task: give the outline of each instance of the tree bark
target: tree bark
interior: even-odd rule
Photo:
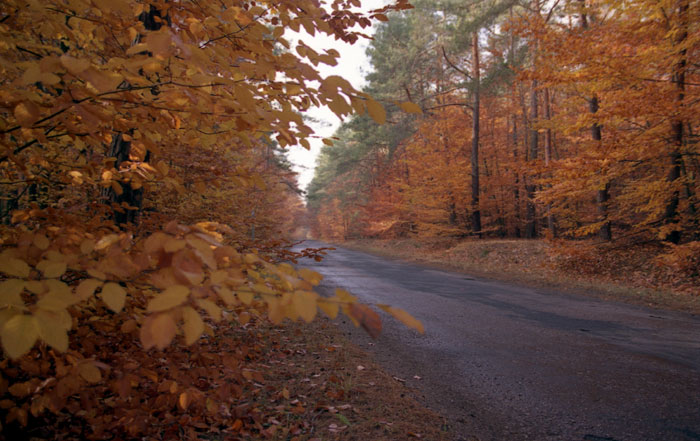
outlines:
[[[526,238],[537,238],[537,229],[536,208],[534,200],[536,187],[531,177],[527,182],[526,189],[527,202],[526,207],[526,227],[525,234]],[[531,85],[530,98],[530,125],[535,124],[538,118],[538,94],[537,89],[538,85],[537,80],[533,80]],[[535,128],[530,128],[529,133],[529,149],[528,160],[533,161],[537,160],[538,154],[538,145],[539,139],[538,132]]]
[[[548,170],[552,155],[552,130],[548,127],[545,132],[544,147],[545,166]],[[547,203],[547,221],[549,233],[552,238],[556,237],[556,230],[555,219],[552,213],[552,203]],[[544,117],[548,122],[551,118],[551,109],[549,88],[544,88]]]
[[[479,52],[478,31],[474,31],[472,37],[472,74],[474,86],[473,95],[473,122],[471,158],[471,184],[472,229],[474,234],[481,238],[482,234],[481,229],[482,229],[479,202],[479,165],[478,161],[480,128],[479,124],[480,114],[480,77]]]
[[[609,193],[610,183],[606,181],[603,185],[603,188],[598,189],[596,195],[596,200],[599,219],[603,223],[598,233],[600,239],[606,241],[612,240],[612,234],[611,223],[608,219],[609,214],[608,209]],[[602,140],[602,127],[595,121],[591,127],[591,138],[599,144]],[[580,0],[581,11],[580,18],[580,26],[585,31],[589,27],[587,15],[584,10],[585,4],[585,0]],[[597,113],[599,109],[599,102],[598,97],[594,95],[589,101],[589,112],[593,114]]]
[[[666,207],[664,220],[666,224],[678,223],[678,209],[680,192],[676,185],[681,176],[682,156],[682,150],[684,142],[684,121],[682,115],[672,121],[672,136],[671,167],[668,174],[667,179],[674,188],[670,199]],[[685,95],[685,74],[687,62],[687,50],[682,46],[688,36],[688,15],[689,5],[687,0],[679,0],[677,13],[680,31],[675,33],[674,47],[681,47],[678,53],[679,58],[673,68],[672,82],[674,83],[676,91],[676,105],[679,110],[683,108]],[[681,228],[676,224],[673,230],[666,235],[665,240],[675,244],[679,243],[681,239]]]
[[[605,181],[604,187],[598,190],[596,196],[597,205],[599,217],[603,224],[599,232],[599,236],[601,240],[608,241],[612,240],[612,236],[611,223],[608,219],[609,214],[608,210],[609,192],[610,183]],[[596,122],[594,122],[591,127],[591,135],[593,140],[599,143],[602,141],[602,127]],[[599,102],[597,97],[593,96],[589,101],[589,110],[591,114],[597,113],[599,108]]]

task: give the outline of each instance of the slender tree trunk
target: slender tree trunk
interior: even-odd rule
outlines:
[[[517,112],[515,111],[516,103],[515,89],[511,87],[511,97],[513,109],[512,118],[513,122],[511,138],[513,154],[514,170],[514,180],[513,191],[515,215],[515,225],[514,234],[517,238],[521,237],[520,197],[520,185],[518,156],[518,133]],[[510,34],[509,64],[514,67],[515,61],[515,36],[512,30]],[[509,8],[509,16],[512,21],[513,18],[513,8]]]
[[[137,223],[142,206],[144,193],[143,187],[136,189],[132,187],[131,183],[122,181],[118,184],[121,188],[121,192],[117,191],[113,188],[108,188],[104,196],[112,205],[112,217],[119,227],[130,223],[133,224]],[[108,151],[108,156],[116,158],[114,168],[118,170],[123,162],[128,161],[131,149],[131,142],[125,140],[123,133],[114,133],[112,142]],[[159,10],[151,5],[149,11],[142,12],[139,16],[139,20],[143,22],[146,31],[155,31],[161,28],[163,24],[168,22],[170,18],[161,19],[161,14]],[[145,155],[144,162],[149,162],[151,153],[147,151]],[[134,43],[138,43],[140,37],[139,35]]]
[[[682,150],[684,142],[684,121],[682,115],[672,121],[672,137],[673,143],[671,155],[671,167],[668,174],[667,179],[674,187],[681,176],[682,158]],[[685,94],[685,74],[687,63],[687,52],[686,48],[681,48],[678,54],[679,60],[674,64],[672,80],[676,89],[676,105],[679,110],[683,109]],[[688,36],[688,13],[689,7],[688,0],[679,0],[677,13],[680,30],[675,34],[674,47],[681,47]],[[679,188],[674,188],[670,199],[665,209],[665,223],[670,224],[677,222],[680,193]],[[677,225],[666,235],[665,240],[675,244],[679,243],[681,239],[681,228]]]
[[[610,183],[606,181],[601,188],[597,190],[596,196],[597,208],[600,221],[604,223],[598,233],[601,240],[608,241],[612,240],[612,234],[611,223],[608,219],[609,215],[608,207]],[[602,140],[602,127],[595,121],[591,127],[591,138],[599,144]],[[583,30],[587,30],[589,26],[587,16],[585,12],[585,0],[580,0],[581,11],[580,18],[580,25]],[[599,109],[599,102],[598,97],[594,95],[589,101],[589,110],[591,114],[597,113]]]
[[[597,190],[596,198],[599,217],[604,223],[599,231],[599,236],[601,240],[608,241],[612,240],[612,236],[611,223],[608,219],[609,214],[608,210],[609,192],[610,183],[605,181],[603,188]],[[602,127],[596,122],[594,122],[591,127],[591,138],[599,144],[602,140]],[[597,113],[599,109],[599,102],[597,97],[593,96],[589,101],[589,110],[591,114]]]
[[[526,230],[525,232],[526,238],[537,238],[537,229],[536,208],[534,200],[536,188],[532,178],[529,178],[526,187],[527,200],[526,203]],[[538,94],[537,89],[538,85],[537,80],[533,80],[530,93],[530,125],[535,124],[538,118]],[[539,139],[538,132],[534,127],[529,130],[529,153],[528,157],[529,161],[536,161],[538,157],[538,143]]]
[[[474,31],[472,37],[472,75],[474,84],[473,97],[473,125],[472,138],[471,161],[472,195],[471,199],[472,215],[472,231],[480,237],[482,237],[481,228],[482,230],[479,202],[479,165],[478,161],[480,128],[479,124],[480,114],[480,77],[479,52],[478,31]]]
[[[512,149],[513,147],[513,160],[515,165],[514,174],[514,183],[513,190],[515,214],[515,228],[514,233],[515,237],[520,238],[521,236],[520,196],[520,180],[518,168],[519,168],[518,159],[518,148],[517,115],[513,113]]]
[[[548,127],[545,132],[544,146],[545,166],[548,170],[549,168],[552,156],[552,130]],[[551,237],[556,237],[556,232],[555,219],[552,213],[552,203],[547,203],[547,221],[549,233]],[[549,88],[544,88],[544,117],[548,122],[551,118],[551,112],[550,93]]]
[[[538,153],[539,135],[537,130],[533,127],[536,123],[539,115],[538,104],[538,84],[537,80],[533,80],[531,84],[530,97],[530,128],[528,132],[530,136],[528,158],[529,162],[538,160]],[[538,232],[536,206],[534,200],[536,187],[531,176],[526,183],[526,225],[525,234],[526,238],[537,238]],[[532,8],[540,19],[540,5],[539,0],[532,0]],[[535,65],[538,51],[536,40],[533,44],[533,65]]]

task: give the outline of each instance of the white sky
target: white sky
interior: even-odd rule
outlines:
[[[320,63],[317,68],[323,78],[333,75],[338,75],[346,79],[359,91],[365,84],[364,77],[371,67],[365,52],[369,41],[365,39],[359,39],[353,46],[318,33],[313,37],[305,33],[295,34],[290,32],[284,35],[291,43],[299,39],[318,52],[323,53],[323,49],[335,48],[340,54],[337,66],[330,66]],[[305,189],[313,178],[316,159],[323,144],[320,138],[310,138],[311,149],[307,150],[300,146],[293,146],[288,148],[290,161],[294,164],[294,169],[298,174],[298,181],[301,188]],[[307,123],[319,137],[331,137],[342,121],[325,106],[320,108],[312,108],[304,115],[319,121]],[[366,11],[380,8],[389,3],[389,0],[362,0],[362,10]],[[372,35],[375,29],[359,29],[361,33]]]

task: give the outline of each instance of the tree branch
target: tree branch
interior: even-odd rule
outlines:
[[[456,66],[448,57],[444,48],[444,46],[440,46],[444,57],[446,61],[452,68],[456,70],[462,74],[470,80],[472,80],[472,78],[470,74],[465,71],[464,71]]]

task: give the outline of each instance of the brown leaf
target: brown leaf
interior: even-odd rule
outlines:
[[[381,320],[376,312],[366,305],[354,303],[348,307],[349,313],[371,337],[375,339],[378,338],[382,328]]]

